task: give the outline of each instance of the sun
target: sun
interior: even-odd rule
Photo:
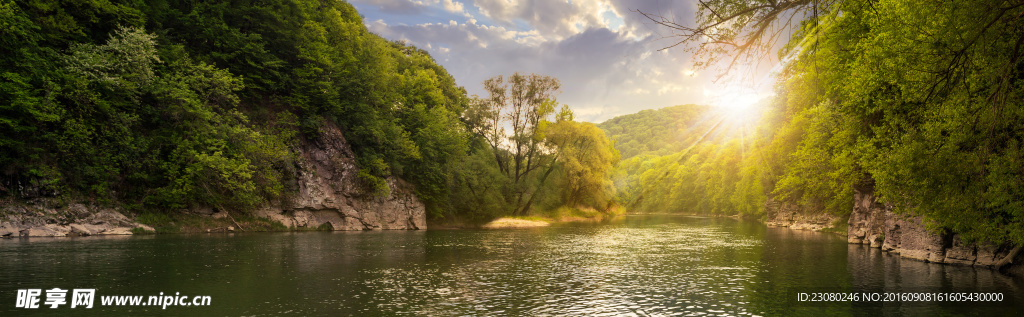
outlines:
[[[756,107],[769,95],[747,86],[746,85],[726,85],[722,88],[708,93],[709,103],[717,108],[728,116],[742,119],[750,116],[757,110]]]

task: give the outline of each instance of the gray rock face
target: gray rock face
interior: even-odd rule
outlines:
[[[946,237],[936,234],[928,232],[922,221],[921,217],[908,217],[890,216],[887,220],[887,229],[893,229],[886,232],[886,240],[882,245],[891,247],[893,252],[900,253],[902,257],[914,259],[928,262],[943,263],[945,258],[945,243]]]
[[[1004,244],[983,243],[977,244],[965,244],[957,234],[942,234],[929,231],[920,216],[902,216],[894,213],[892,206],[878,202],[870,187],[855,189],[855,205],[849,219],[848,240],[851,244],[869,244],[873,247],[899,254],[903,257],[927,262],[974,266],[991,266],[1008,255],[1011,248]]]
[[[1011,247],[1007,245],[997,245],[992,243],[984,242],[976,245],[976,260],[974,264],[976,266],[992,266],[1005,257],[1010,253]],[[1013,263],[1018,264],[1022,263],[1020,255],[1016,259]]]
[[[364,189],[360,184],[354,154],[339,129],[331,124],[322,128],[321,135],[315,140],[306,140],[297,150],[299,157],[299,167],[296,175],[298,192],[290,200],[259,209],[257,215],[277,221],[289,227],[317,228],[328,223],[335,230],[412,229],[426,229],[425,205],[414,195],[412,185],[394,177],[386,178],[390,193],[383,197],[378,197]]]
[[[885,222],[887,214],[891,213],[891,207],[875,201],[871,187],[857,186],[855,190],[854,208],[850,216],[848,223],[848,242],[855,244],[869,244],[874,247],[879,247],[884,239]]]
[[[426,229],[426,213],[424,204],[415,196],[413,186],[393,176],[386,179],[389,192],[383,198],[369,192],[360,185],[354,154],[339,129],[331,124],[323,128],[321,135],[315,140],[307,140],[295,149],[299,157],[294,186],[298,190],[290,199],[272,204],[256,210],[256,215],[280,222],[288,227],[301,228],[320,228],[326,224],[334,230]],[[36,198],[27,202],[13,203],[0,202],[0,236],[37,236],[60,237],[72,235],[128,235],[134,227],[154,232],[152,227],[137,223],[115,209],[75,204],[59,206],[53,198]],[[229,218],[228,212],[209,207],[200,206],[184,211],[215,218]]]
[[[973,265],[977,259],[977,246],[974,244],[964,245],[959,235],[953,235],[952,240],[952,246],[946,251],[944,263],[963,265]]]
[[[798,230],[805,230],[820,231],[824,229],[832,228],[834,223],[837,218],[835,216],[825,212],[814,210],[806,210],[802,206],[780,202],[769,199],[765,204],[766,218],[766,224],[770,227],[783,227]]]
[[[28,203],[18,204],[8,204],[0,207],[0,236],[54,237],[100,235],[130,235],[132,229],[139,228],[153,232],[153,228],[133,221],[115,209],[98,207],[81,204],[72,204],[65,206],[54,206],[49,199],[37,199]]]

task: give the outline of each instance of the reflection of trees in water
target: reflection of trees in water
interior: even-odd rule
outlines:
[[[841,235],[773,228],[728,219],[665,217],[658,221],[632,216],[615,225],[586,225],[518,230],[327,232],[148,237],[144,239],[61,241],[57,243],[28,243],[0,264],[0,270],[23,276],[75,277],[72,284],[32,280],[41,287],[97,287],[98,295],[129,294],[149,295],[169,291],[213,296],[214,305],[201,311],[179,309],[171,314],[233,315],[274,314],[314,315],[337,312],[357,314],[476,315],[498,314],[521,315],[670,314],[676,312],[703,312],[719,314],[814,315],[829,309],[787,306],[787,293],[794,287],[857,287],[890,291],[895,287],[926,287],[935,290],[999,290],[1006,294],[1022,294],[1021,283],[990,270],[930,264],[907,260],[860,245],[848,245]],[[840,307],[832,314],[849,315],[970,313],[979,306],[957,307]],[[980,308],[989,315],[1007,311],[1006,307]],[[53,254],[67,254],[66,258],[54,259]],[[10,281],[10,276],[0,276],[0,282]],[[121,310],[96,310],[115,314]]]
[[[440,270],[450,281],[432,285],[427,294],[443,294],[434,302],[427,303],[418,313],[448,315],[490,313],[500,310],[513,315],[544,315],[614,313],[661,313],[685,311],[729,312],[735,314],[746,312],[744,291],[752,276],[749,267],[760,258],[749,251],[760,246],[759,241],[744,238],[716,227],[668,225],[645,222],[645,228],[605,226],[533,230],[480,232],[472,236],[481,243],[466,248],[446,246],[427,253],[437,252],[460,260],[451,262],[450,271]],[[462,246],[457,238],[451,245]]]
[[[961,292],[998,291],[1010,296],[1017,296],[1014,301],[1021,302],[1021,281],[988,269],[935,264],[905,259],[896,254],[887,253],[864,245],[849,245],[842,235],[770,227],[765,234],[765,245],[751,292],[752,310],[769,315],[812,315],[824,312],[840,315],[899,315],[976,314],[987,315],[1005,313],[1008,306],[939,306],[933,304],[900,305],[892,302],[882,305],[838,305],[825,307],[804,305],[797,305],[791,297],[797,291],[809,292],[842,291],[865,292],[895,292],[906,291],[949,292],[956,291]],[[782,306],[778,303],[792,303]]]
[[[796,289],[818,286],[823,287],[838,287],[850,284],[849,276],[843,271],[846,265],[845,242],[839,235],[801,230],[793,230],[786,228],[767,228],[764,232],[764,247],[758,251],[759,259],[754,270],[755,274],[749,292],[751,310],[759,314],[773,316],[783,316],[809,314],[821,309],[808,307],[798,307],[786,304],[791,302],[790,294]]]
[[[1011,299],[1018,305],[1024,302],[1021,286],[1022,280],[985,268],[929,263],[903,258],[896,254],[863,245],[849,245],[848,250],[848,268],[856,288],[869,292],[1002,292],[1007,299]],[[979,305],[946,305],[940,306],[932,305],[902,306],[895,304],[888,304],[881,306],[860,308],[866,312],[884,312],[885,308],[900,307],[898,311],[904,314],[995,314],[1005,311],[1006,305],[983,304]]]

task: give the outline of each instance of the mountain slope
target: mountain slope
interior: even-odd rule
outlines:
[[[645,154],[660,156],[678,152],[690,146],[722,119],[721,115],[708,106],[688,104],[675,106],[654,110],[644,110],[634,114],[624,115],[610,119],[597,125],[616,141],[615,148],[620,151],[623,160]]]

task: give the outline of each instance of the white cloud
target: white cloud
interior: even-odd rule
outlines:
[[[463,15],[436,19],[385,12],[381,17],[367,17],[367,26],[371,31],[390,39],[403,40],[422,48],[427,48],[470,94],[483,94],[482,81],[490,77],[518,72],[545,74],[558,78],[562,84],[562,93],[558,96],[559,102],[567,104],[576,111],[578,119],[595,122],[645,109],[658,108],[687,103],[700,103],[708,99],[701,92],[711,78],[701,72],[692,71],[688,55],[680,49],[671,49],[654,54],[660,49],[673,43],[662,39],[668,32],[655,26],[635,10],[666,16],[684,24],[693,19],[694,3],[669,1],[581,0],[465,0],[461,2],[449,0],[354,0],[365,4],[372,3],[382,12],[385,3],[401,2],[426,5]]]
[[[445,10],[449,12],[456,13],[465,13],[465,11],[464,7],[462,3],[451,0],[442,0],[440,2]]]
[[[452,0],[351,0],[357,4],[365,4],[375,6],[379,8],[384,12],[409,15],[420,14],[431,8],[438,8],[448,12],[459,14],[468,14],[465,10],[463,3]]]
[[[613,19],[605,16],[606,12],[610,12],[611,16],[621,18],[621,13],[615,11],[608,0],[553,1],[549,0],[477,0],[472,3],[483,16],[501,25],[508,26],[515,26],[520,21],[538,30],[542,36],[554,39],[564,38],[591,28],[606,28]]]

